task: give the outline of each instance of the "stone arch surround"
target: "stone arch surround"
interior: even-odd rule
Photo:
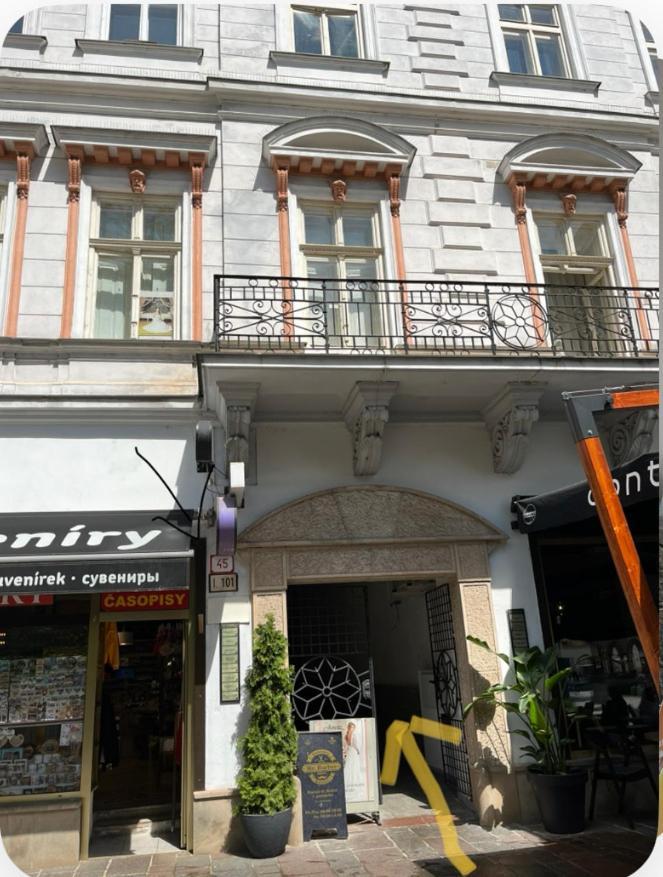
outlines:
[[[359,581],[365,582],[401,579],[428,579],[450,583],[461,694],[464,704],[489,683],[501,681],[497,658],[465,641],[467,632],[487,641],[494,649],[496,642],[489,562],[490,552],[509,537],[476,513],[426,492],[391,486],[361,485],[328,489],[301,497],[263,516],[239,535],[238,550],[249,571],[253,622],[255,626],[272,612],[279,627],[287,634],[286,592],[289,585]],[[509,770],[511,758],[510,745],[503,710],[482,719],[470,716],[465,725],[474,803],[484,823],[491,824],[506,818],[518,818],[517,789]]]

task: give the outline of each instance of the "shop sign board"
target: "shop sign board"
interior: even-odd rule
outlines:
[[[231,573],[229,574],[211,574],[209,577],[209,592],[211,593],[238,592],[238,578],[236,573]]]
[[[171,611],[187,609],[189,604],[189,592],[186,588],[177,590],[143,591],[128,591],[105,593],[101,595],[100,605],[101,611],[110,612],[135,611]]]
[[[210,561],[209,570],[210,574],[215,574],[234,573],[234,556],[231,554],[210,555]]]
[[[308,732],[299,732],[298,740],[297,773],[301,782],[303,829],[304,840],[310,840],[316,831],[335,831],[339,839],[348,837],[343,774],[343,756],[342,735],[338,732]]]
[[[41,564],[37,561],[8,564],[0,563],[0,594],[49,594],[58,595],[104,592],[115,592],[119,590],[144,590],[148,591],[179,588],[188,581],[188,561],[184,559],[166,559],[83,561],[60,561],[50,559]]]
[[[364,813],[377,811],[380,804],[379,763],[376,733],[376,723],[374,718],[354,718],[348,718],[310,721],[309,726],[311,731],[340,732],[342,743],[343,769],[346,809],[347,813]]]
[[[54,601],[53,595],[41,594],[4,594],[0,593],[0,607],[32,606],[37,605],[52,605]]]

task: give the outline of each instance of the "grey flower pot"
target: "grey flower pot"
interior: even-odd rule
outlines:
[[[240,821],[243,831],[245,843],[251,855],[255,858],[270,858],[278,856],[284,852],[289,834],[292,817],[292,807],[273,815],[255,814],[240,814]]]
[[[540,810],[544,826],[548,832],[559,834],[567,834],[581,832],[585,827],[585,787],[587,779],[587,771],[583,770],[570,771],[569,773],[556,775],[546,774],[529,769],[528,777]]]

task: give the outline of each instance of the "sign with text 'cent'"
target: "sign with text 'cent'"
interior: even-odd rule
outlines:
[[[338,838],[348,837],[344,784],[342,736],[340,732],[299,732],[298,739],[297,773],[301,783],[303,827],[304,840],[310,839],[315,832],[328,832],[335,831]]]

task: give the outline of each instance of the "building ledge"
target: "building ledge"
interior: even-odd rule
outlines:
[[[362,72],[384,75],[389,71],[390,62],[363,58],[347,58],[338,56],[322,55],[315,54],[272,50],[269,56],[271,61],[277,66],[291,66],[339,71]]]
[[[185,46],[175,46],[143,41],[100,40],[96,39],[79,38],[75,40],[77,49],[83,54],[96,54],[113,55],[131,58],[148,58],[200,63],[205,52],[202,48]]]
[[[531,87],[557,91],[561,90],[597,94],[601,84],[599,81],[570,78],[517,73],[502,71],[492,71],[490,79],[500,85]]]
[[[4,39],[3,46],[6,47],[18,48],[43,52],[48,44],[47,36],[28,34],[13,34],[9,33]]]

